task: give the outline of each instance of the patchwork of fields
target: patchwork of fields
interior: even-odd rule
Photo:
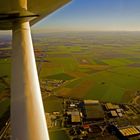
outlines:
[[[39,77],[41,81],[53,80],[64,81],[64,84],[55,88],[52,92],[59,96],[63,96],[80,98],[85,99],[97,99],[103,101],[122,103],[126,103],[131,101],[136,92],[140,92],[140,32],[95,32],[90,33],[57,33],[41,35],[35,35],[33,40],[34,42],[36,59]],[[9,111],[10,101],[9,99],[10,95],[10,81],[11,61],[10,57],[11,53],[10,44],[10,40],[3,42],[0,40],[1,43],[0,46],[0,119],[6,117],[3,115],[10,115],[5,113]],[[63,99],[52,96],[46,96],[46,93],[42,93],[44,106],[46,112],[56,112],[63,111]],[[50,139],[69,139],[66,133],[63,129],[52,130],[50,132]],[[5,45],[1,45],[2,44],[7,44]]]
[[[40,80],[54,79],[59,80],[66,80],[67,82],[62,86],[56,89],[55,92],[57,95],[70,96],[81,98],[90,99],[98,99],[103,101],[120,102],[129,102],[131,98],[136,92],[140,90],[140,33],[138,32],[94,32],[88,33],[53,33],[42,35],[34,35],[34,42],[36,58],[38,71]],[[6,39],[5,46],[1,45],[0,48],[0,53],[2,57],[0,59],[0,98],[2,98],[7,90],[10,79],[11,60],[10,59],[10,51],[9,46],[10,44]]]
[[[97,99],[103,101],[119,103],[126,103],[131,102],[131,99],[134,99],[135,93],[140,93],[140,32],[90,32],[78,33],[57,33],[43,34],[33,35],[34,48],[36,57],[37,67],[41,85],[41,89],[44,88],[42,93],[45,112],[49,113],[56,112],[64,112],[64,100],[60,96],[72,97],[86,99]],[[0,37],[0,121],[0,128],[2,128],[5,123],[10,116],[10,89],[11,57],[11,42],[10,37]],[[66,130],[58,126],[54,128],[49,129],[50,140],[59,140],[63,139],[69,140]],[[50,85],[54,86],[53,91],[51,91],[49,87]],[[140,100],[138,97],[137,103],[140,104]],[[52,94],[58,96],[47,96]],[[51,82],[47,85],[48,80]]]
[[[42,51],[45,55],[44,59],[48,62],[42,62],[41,69],[39,74],[41,79],[54,79],[67,80],[67,83],[63,86],[54,91],[58,95],[67,96],[71,96],[79,98],[92,99],[98,99],[103,101],[120,102],[129,102],[135,93],[140,90],[140,43],[140,38],[138,37],[138,33],[118,33],[95,33],[79,34],[79,33],[64,35],[57,34],[54,36],[49,36],[42,38],[43,46],[37,45],[35,47]]]

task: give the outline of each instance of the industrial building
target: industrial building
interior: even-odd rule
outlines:
[[[87,104],[85,105],[90,104],[99,104],[99,101],[97,100],[84,100],[84,104]]]
[[[113,110],[114,111],[110,111],[111,116],[114,117],[118,117],[118,116],[117,112]]]
[[[84,100],[85,108],[86,116],[86,120],[103,120],[104,118],[104,112],[100,103],[98,100]]]
[[[71,113],[71,122],[77,124],[75,123],[80,123],[81,121],[81,119],[79,111],[74,111],[72,112]]]
[[[140,133],[140,131],[135,127],[128,127],[124,128],[120,128],[119,131],[124,137],[134,136],[135,135],[139,135]]]
[[[119,105],[117,105],[110,103],[106,103],[105,106],[106,109],[109,110],[115,110],[120,108]]]
[[[139,140],[140,138],[140,130],[135,126],[129,126],[123,127],[111,126],[112,128],[111,129],[116,132],[116,135],[119,139],[124,140]]]
[[[76,125],[74,124],[80,124],[81,122],[81,113],[78,111],[68,111],[67,114],[68,115],[70,116],[70,124]]]

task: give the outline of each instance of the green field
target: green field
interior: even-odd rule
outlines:
[[[0,119],[7,110],[7,108],[9,108],[10,103],[9,99],[5,99],[1,101],[0,102]]]
[[[34,42],[34,46],[39,76],[40,80],[62,80],[66,81],[65,84],[54,90],[55,94],[61,96],[75,97],[85,99],[97,99],[103,101],[122,103],[126,103],[129,102],[135,93],[140,90],[140,33],[130,32],[122,32],[118,33],[106,32],[96,32],[90,33],[65,33],[36,36],[33,38]],[[8,58],[2,57],[0,60],[0,117],[6,112],[8,108],[10,103],[9,99],[9,94],[7,94],[8,83],[10,85],[11,61],[9,57]],[[52,96],[43,99],[44,107],[46,112],[63,111],[63,99]],[[70,139],[67,135],[64,130],[55,131],[51,130],[50,135],[51,140]],[[1,54],[6,48],[0,48]],[[5,99],[5,92],[8,96]]]
[[[10,76],[10,74],[11,66],[10,68],[11,61],[8,57],[8,59],[0,59],[0,76],[5,76],[6,75]]]
[[[65,73],[60,73],[58,74],[47,76],[47,79],[51,79],[60,80],[70,80],[75,78]]]
[[[129,102],[136,91],[140,90],[140,57],[139,53],[140,51],[140,39],[137,38],[137,33],[127,33],[127,37],[120,32],[120,33],[107,33],[107,35],[104,33],[100,33],[86,34],[86,36],[74,33],[74,39],[62,37],[62,38],[58,35],[54,37],[48,37],[48,44],[47,48],[48,52],[46,51],[47,56],[45,59],[49,61],[48,63],[43,63],[40,74],[40,79],[51,79],[68,80],[67,84],[59,88],[55,91],[57,95],[78,97],[78,98],[93,99],[98,99],[103,101],[118,102]],[[45,36],[41,41],[46,41]],[[133,35],[133,40],[130,41],[130,39]],[[52,45],[53,40],[55,45]],[[60,42],[57,44],[54,42]],[[120,35],[121,34],[121,39],[120,41]],[[49,47],[49,42],[51,44]],[[137,41],[136,43],[135,38]],[[84,38],[84,40],[81,39]]]
[[[34,42],[34,46],[36,57],[38,69],[39,76],[40,80],[46,80],[50,79],[59,80],[65,80],[66,82],[64,85],[56,89],[55,90],[55,94],[63,96],[70,96],[79,98],[90,99],[98,99],[103,101],[118,102],[124,103],[129,102],[135,93],[140,90],[140,33],[131,32],[109,33],[102,32],[98,33],[95,32],[91,33],[64,33],[56,34],[37,36],[33,38]],[[7,84],[10,87],[10,81],[11,61],[9,57],[7,58],[0,58],[0,77],[6,77],[6,85],[1,78],[0,82],[0,99],[2,99],[7,88]],[[45,97],[44,102],[45,111],[50,112],[60,110],[62,109],[62,104],[61,100],[59,100],[48,98],[47,100]],[[1,48],[0,51],[5,51],[5,48]],[[57,106],[53,107],[54,103]],[[3,106],[3,104],[0,105]]]
[[[53,140],[63,140],[61,139],[66,140],[70,140],[70,139],[64,130],[56,130],[58,131],[53,131],[49,132],[50,139]]]
[[[46,112],[56,112],[63,111],[63,103],[62,105],[63,101],[61,98],[58,98],[53,96],[49,96],[51,97],[44,98],[43,102],[44,104],[44,108]]]

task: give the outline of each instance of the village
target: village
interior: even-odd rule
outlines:
[[[50,89],[48,96],[56,96],[57,98],[61,98],[63,100],[62,105],[63,103],[63,111],[55,112],[46,112],[46,118],[48,127],[50,131],[56,129],[64,129],[71,140],[79,140],[81,139],[86,140],[95,139],[104,140],[108,139],[115,140],[121,139],[120,140],[136,140],[140,139],[140,106],[133,101],[140,97],[140,95],[137,93],[134,97],[131,102],[126,104],[123,103],[119,104],[120,103],[103,102],[98,100],[94,100],[86,99],[88,100],[74,98],[70,97],[66,97],[58,96],[53,93],[51,94],[52,89],[51,91]],[[64,81],[54,81],[52,82],[50,81],[46,83],[53,83],[53,87],[57,88],[55,87],[62,86],[60,85],[66,82]],[[54,87],[54,82],[56,82],[55,85]]]
[[[96,138],[103,139],[110,137],[110,139],[118,139],[125,140],[133,138],[138,139],[140,138],[140,124],[137,123],[138,118],[139,119],[138,115],[140,114],[140,107],[139,109],[135,108],[130,105],[126,104],[116,104],[110,103],[100,102],[97,100],[86,100],[70,99],[72,98],[66,99],[65,97],[63,104],[64,108],[64,112],[58,112],[46,113],[46,117],[49,130],[50,129],[59,127],[60,128],[64,128],[67,132],[71,139],[75,140],[82,139],[86,140]]]

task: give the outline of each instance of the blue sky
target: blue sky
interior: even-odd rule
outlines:
[[[72,2],[59,10],[58,10],[44,19],[33,27],[33,29],[45,30],[46,31],[103,31],[113,31],[111,30],[118,31],[135,31],[139,30],[140,32],[140,0],[72,0]]]

